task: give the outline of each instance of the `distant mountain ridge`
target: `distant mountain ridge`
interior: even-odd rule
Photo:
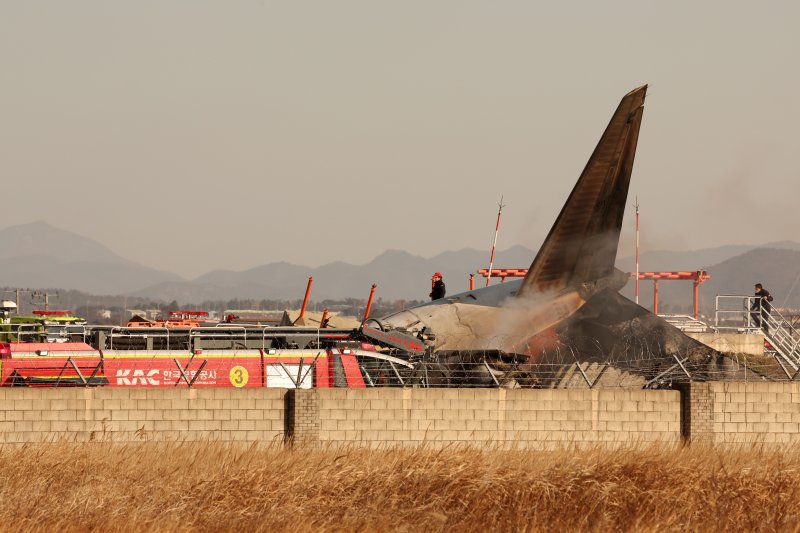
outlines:
[[[78,234],[55,227],[42,221],[12,226],[0,230],[0,259],[4,260],[23,257],[40,257],[47,256],[58,257],[63,263],[78,262],[129,262],[98,242],[84,237]]]
[[[692,271],[705,268],[722,262],[757,248],[782,249],[800,251],[800,243],[789,241],[778,241],[759,245],[727,245],[710,248],[685,251],[670,251],[660,250],[643,252],[640,257],[640,271]],[[635,271],[635,256],[625,256],[617,259],[617,267],[625,271]]]
[[[365,265],[354,265],[338,261],[313,268],[280,262],[263,265],[240,272],[221,270],[210,272],[190,282],[164,283],[135,292],[132,296],[137,296],[182,301],[201,301],[205,299],[253,298],[301,298],[309,276],[313,276],[312,298],[316,300],[355,297],[366,298],[372,283],[378,283],[377,295],[385,299],[426,299],[430,290],[430,278],[435,271],[442,272],[450,295],[469,289],[469,273],[488,266],[487,253],[471,249],[463,249],[458,251],[447,251],[429,259],[400,250],[387,250]],[[521,245],[497,252],[495,266],[528,267],[533,257],[533,252]],[[475,287],[484,285],[486,279],[475,276]]]
[[[314,268],[281,262],[263,265],[239,272],[229,271],[212,271],[192,281],[177,283],[165,283],[139,291],[133,295],[169,300],[196,301],[235,298],[298,298],[302,296],[308,276],[314,276],[312,296],[315,300],[355,297],[365,298],[372,282],[378,283],[378,295],[386,299],[423,299],[427,297],[430,276],[435,271],[442,271],[450,295],[467,290],[469,273],[488,266],[485,252],[472,249],[464,249],[456,251],[446,251],[429,259],[398,250],[387,250],[365,265],[354,265],[338,261]],[[800,243],[784,241],[769,244],[762,248],[746,245],[731,245],[685,252],[656,251],[643,253],[640,259],[642,270],[710,270],[713,279],[702,286],[703,308],[713,310],[713,297],[717,292],[729,294],[747,289],[749,295],[755,277],[786,295],[794,278],[794,266],[800,266]],[[691,305],[691,282],[661,282],[661,309],[673,306],[689,309]],[[497,253],[495,268],[528,268],[536,253],[521,245]],[[641,282],[640,287],[640,304],[652,306],[652,282]],[[771,250],[758,252],[772,266],[768,269],[751,266],[753,250]],[[616,265],[624,271],[634,271],[635,265],[632,257],[622,257]],[[800,307],[800,288],[787,304]],[[629,283],[622,292],[632,299],[634,283]],[[486,279],[475,276],[475,287],[483,286]]]
[[[471,249],[446,251],[429,258],[398,250],[386,250],[368,263],[359,265],[336,261],[314,268],[282,262],[269,263],[241,271],[214,270],[189,281],[173,273],[157,270],[123,258],[98,242],[41,222],[11,226],[0,231],[0,286],[75,289],[95,294],[122,294],[183,302],[240,298],[294,299],[302,297],[309,276],[315,277],[311,295],[314,300],[367,297],[371,283],[378,283],[377,295],[385,299],[425,299],[429,291],[430,276],[436,271],[443,272],[449,295],[468,290],[469,273],[488,266],[488,252]],[[640,258],[641,270],[710,270],[713,279],[700,287],[704,307],[713,306],[713,294],[751,291],[753,282],[761,281],[780,298],[791,294],[789,305],[800,307],[800,289],[792,290],[800,264],[800,242],[780,241],[757,247],[750,245],[730,245],[690,251],[645,251]],[[535,255],[534,251],[522,246],[514,246],[496,253],[495,268],[528,268]],[[665,282],[661,284],[660,298],[663,306],[689,306],[691,302],[691,283]],[[652,282],[641,282],[640,301],[644,306],[652,306]],[[625,271],[634,271],[633,257],[618,258],[617,266]],[[633,297],[633,283],[629,283],[623,291],[626,296]],[[486,280],[475,275],[475,287],[483,286]]]
[[[74,289],[97,294],[122,294],[159,283],[181,281],[180,276],[148,267],[123,258],[100,243],[71,232],[54,227],[44,222],[35,222],[0,229],[0,286],[17,287],[32,287]]]
[[[784,248],[761,247],[748,250],[741,254],[723,260],[715,264],[701,266],[691,270],[702,269],[709,272],[711,279],[700,286],[700,312],[712,320],[716,306],[715,300],[717,295],[752,295],[755,283],[762,283],[773,295],[775,299],[773,306],[800,309],[800,247],[795,243],[773,243]],[[681,281],[660,281],[659,286],[659,296],[660,312],[684,312],[690,310],[693,299],[691,282]],[[651,309],[653,302],[653,281],[640,281],[640,304]],[[621,294],[634,299],[634,283],[628,283]]]

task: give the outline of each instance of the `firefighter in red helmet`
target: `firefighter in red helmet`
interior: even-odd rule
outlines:
[[[435,300],[440,299],[444,297],[446,293],[446,289],[445,284],[443,281],[442,275],[440,272],[436,272],[432,278],[432,289],[430,294],[431,300]]]

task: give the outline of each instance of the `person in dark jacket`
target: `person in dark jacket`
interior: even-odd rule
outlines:
[[[432,289],[430,294],[431,300],[435,300],[440,299],[444,297],[446,293],[446,288],[442,278],[442,274],[440,272],[436,272],[432,277],[433,282]]]
[[[764,289],[761,283],[757,283],[755,286],[754,298],[751,308],[751,316],[756,327],[761,327],[768,335],[768,318],[771,311],[771,306],[770,302],[774,299],[768,290]]]

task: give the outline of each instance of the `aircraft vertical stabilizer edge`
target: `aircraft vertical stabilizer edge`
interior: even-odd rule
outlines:
[[[678,356],[686,358],[687,353],[697,362],[705,365],[714,352],[617,293],[628,281],[628,276],[614,267],[647,90],[647,85],[635,89],[623,97],[556,220],[533,261],[525,278],[461,293],[377,319],[368,320],[363,327],[409,335],[426,342],[430,353],[441,361],[463,361],[494,354],[495,362],[506,360],[512,353],[514,360],[526,364],[540,364],[568,350],[573,358],[615,360],[623,371],[639,371],[634,381],[644,379]]]

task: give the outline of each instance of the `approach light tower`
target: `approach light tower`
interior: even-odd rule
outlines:
[[[499,208],[497,216],[496,227],[493,244],[492,246],[489,265],[488,272],[492,273],[496,245],[499,231],[501,215],[503,207],[506,207],[503,203],[503,196],[501,195],[500,203],[498,205]],[[491,276],[487,276],[486,281],[486,286],[488,287],[490,283]]]

